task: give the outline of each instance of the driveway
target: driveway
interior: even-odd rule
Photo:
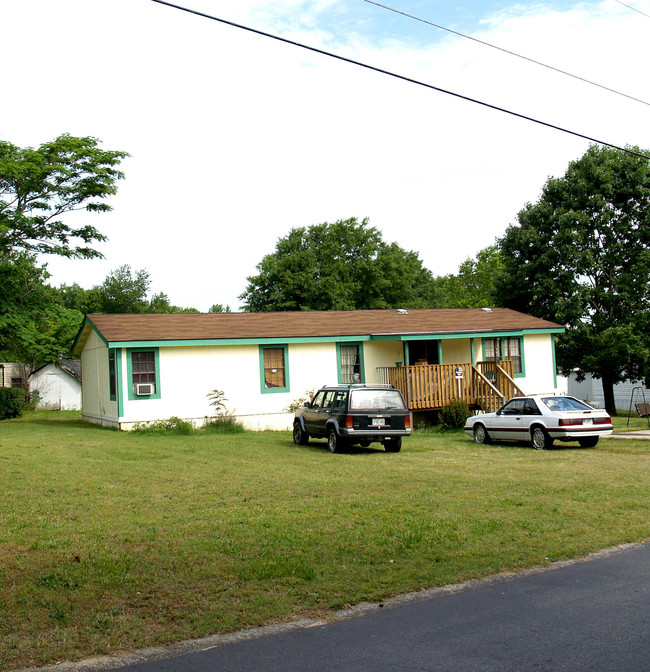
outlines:
[[[211,638],[165,650],[150,650],[125,658],[55,666],[57,670],[99,670],[120,669],[130,672],[364,672],[556,672],[650,672],[650,543],[625,546],[575,562],[557,563],[547,570],[529,571],[402,598],[340,614],[337,622],[287,629],[258,637],[266,629],[240,635],[241,641],[222,644],[227,638]],[[170,658],[170,652],[182,653],[184,646],[200,650]]]

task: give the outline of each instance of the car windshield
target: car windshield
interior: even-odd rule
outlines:
[[[542,399],[545,405],[552,411],[588,411],[593,410],[591,407],[575,398],[569,397],[547,397]]]
[[[360,389],[351,391],[350,409],[371,409],[375,410],[384,409],[405,409],[406,407],[402,397],[399,391],[395,389],[375,390]]]

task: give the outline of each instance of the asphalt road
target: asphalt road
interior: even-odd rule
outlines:
[[[543,671],[650,672],[650,542],[617,550],[572,564],[564,564],[549,571],[522,574],[474,584],[455,592],[439,592],[425,599],[411,599],[395,606],[369,608],[364,615],[322,625],[292,630],[232,643],[171,658],[163,658],[159,652],[147,661],[118,668],[130,672],[334,672],[516,672]],[[106,666],[57,666],[69,669],[118,670],[117,660]]]

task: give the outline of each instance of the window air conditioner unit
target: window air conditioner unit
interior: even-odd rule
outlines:
[[[154,394],[154,385],[150,383],[141,383],[136,385],[135,394],[141,396],[146,396]]]

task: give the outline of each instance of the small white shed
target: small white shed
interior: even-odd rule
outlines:
[[[37,408],[49,410],[81,410],[81,364],[79,360],[60,359],[57,363],[47,364],[35,370],[30,377],[30,387],[32,392],[37,391],[39,395],[39,400],[37,404]]]

